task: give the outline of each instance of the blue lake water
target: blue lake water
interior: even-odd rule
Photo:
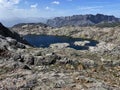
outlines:
[[[24,39],[28,41],[29,43],[35,47],[41,47],[46,48],[44,47],[49,47],[50,44],[61,43],[68,43],[71,45],[68,47],[73,48],[77,50],[87,50],[89,46],[97,46],[95,45],[99,42],[92,40],[86,40],[91,42],[87,44],[84,45],[86,46],[78,46],[74,45],[74,42],[77,41],[84,41],[87,39],[77,38],[73,38],[62,36],[58,36],[44,35],[28,35],[24,36]]]

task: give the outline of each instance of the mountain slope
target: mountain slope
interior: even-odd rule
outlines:
[[[28,44],[27,41],[24,40],[20,35],[13,31],[12,31],[5,27],[0,23],[0,35],[6,37],[10,37],[18,41],[19,42],[26,44]]]
[[[48,32],[51,27],[50,27],[47,25],[43,23],[19,23],[21,24],[17,24],[10,28],[11,30],[16,32],[22,35],[33,34],[38,34]]]

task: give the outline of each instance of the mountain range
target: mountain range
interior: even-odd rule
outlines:
[[[22,23],[32,23],[30,22],[34,23],[38,23],[41,22],[42,23],[46,23],[47,22],[47,18],[38,17],[40,18],[36,17],[34,17],[22,18],[14,17],[16,18],[8,19],[0,19],[0,23],[1,21],[3,25],[7,27],[11,27],[17,24]]]
[[[52,19],[47,20],[47,25],[54,27],[58,27],[69,26],[88,26],[101,24],[108,23],[116,23],[120,22],[120,18],[114,17],[116,16],[108,15],[98,14],[94,15],[90,14],[85,14],[87,15],[77,15],[62,17],[56,17]]]
[[[49,26],[53,27],[57,27],[70,26],[86,26],[99,25],[110,24],[110,25],[114,23],[115,23],[115,26],[117,22],[117,26],[120,22],[120,18],[118,18],[112,15],[97,14],[95,15],[91,14],[88,14],[84,15],[80,15],[66,16],[51,18],[47,19],[49,18],[41,18],[43,17],[37,18],[30,17],[28,18],[16,18],[8,20],[0,19],[0,20],[5,26],[10,27],[14,26],[15,25],[20,26],[18,25],[25,24],[32,24],[36,23],[34,24],[40,24],[40,26],[42,22],[43,23]]]

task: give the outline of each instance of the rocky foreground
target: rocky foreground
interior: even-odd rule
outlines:
[[[120,31],[119,27],[111,28],[102,28],[102,29],[94,27],[61,27],[63,28],[58,28],[54,29],[50,28],[44,32],[43,33],[41,28],[39,34],[60,35],[60,36],[65,35],[63,36],[79,37],[88,38],[98,40],[99,42],[96,47],[90,47],[89,50],[76,50],[71,48],[65,47],[55,48],[57,47],[41,48],[34,48],[30,46],[26,45],[22,42],[18,41],[16,38],[8,37],[4,36],[1,32],[3,33],[4,32],[4,28],[0,28],[0,61],[0,90],[120,90],[120,50],[119,41],[120,35],[119,31]],[[26,28],[30,25],[22,27],[24,31],[19,31],[22,29],[16,28],[16,30],[21,32],[21,34],[26,32],[28,34],[25,28]],[[30,31],[33,30],[34,33],[37,33],[31,28]],[[48,27],[44,27],[42,28],[46,28]]]

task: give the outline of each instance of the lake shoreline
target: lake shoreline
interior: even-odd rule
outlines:
[[[65,36],[61,36],[47,35],[28,35],[24,36],[24,39],[30,43],[30,44],[39,48],[40,46],[41,48],[41,44],[43,48],[48,47],[52,44],[59,43],[63,44],[61,43],[68,43],[68,46],[71,48],[78,49],[76,50],[81,50],[82,48],[82,50],[86,49],[90,46],[97,46],[95,45],[99,43],[98,42],[93,40],[78,38],[74,38]],[[77,42],[79,44],[74,44]]]

